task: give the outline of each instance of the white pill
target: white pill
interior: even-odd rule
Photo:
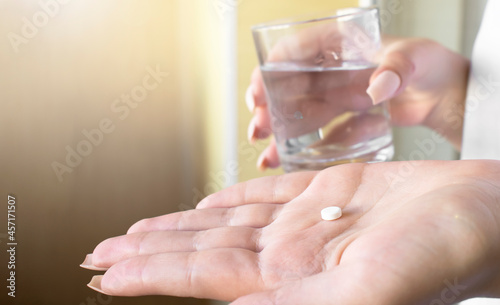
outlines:
[[[330,221],[338,219],[342,216],[342,212],[341,208],[334,206],[330,207],[328,207],[322,210],[321,213],[322,219],[325,220]]]

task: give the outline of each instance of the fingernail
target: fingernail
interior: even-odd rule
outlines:
[[[249,125],[248,129],[247,138],[248,136],[248,141],[253,144],[254,142],[255,144],[255,136],[256,126],[255,121],[256,120],[252,119]]]
[[[90,288],[100,293],[105,294],[106,294],[102,289],[101,287],[102,275],[97,275],[99,276],[93,276],[91,280],[87,285]]]
[[[252,114],[255,109],[255,102],[253,90],[253,86],[251,85],[250,85],[247,90],[245,96],[246,105]]]
[[[81,266],[80,267],[91,270],[98,271],[105,271],[109,269],[107,268],[97,267],[93,265],[93,258],[92,260],[93,254],[87,254],[87,255],[83,263],[79,265]]]
[[[261,154],[257,162],[257,167],[260,171],[264,172],[267,168],[267,159],[264,153],[262,154]]]
[[[369,87],[366,92],[370,96],[372,100],[374,105],[378,104],[389,99],[394,95],[401,85],[401,79],[394,71],[386,70],[376,77]]]

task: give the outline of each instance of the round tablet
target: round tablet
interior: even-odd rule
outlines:
[[[342,212],[341,208],[334,206],[330,207],[328,207],[322,210],[321,213],[322,219],[325,220],[329,221],[338,219],[342,216]]]

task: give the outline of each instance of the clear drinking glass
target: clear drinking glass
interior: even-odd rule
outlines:
[[[286,172],[305,170],[320,170],[333,165],[354,162],[380,162],[392,159],[394,152],[389,111],[387,102],[373,106],[371,99],[366,92],[371,75],[377,67],[376,60],[381,44],[379,15],[377,8],[352,8],[338,10],[328,15],[277,21],[265,24],[254,26],[252,30],[266,90],[271,123],[282,166]]]

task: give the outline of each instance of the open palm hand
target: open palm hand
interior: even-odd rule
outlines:
[[[194,210],[143,220],[132,226],[126,235],[109,239],[101,243],[84,264],[86,268],[107,270],[105,274],[94,278],[90,285],[108,294],[128,296],[156,294],[234,300],[238,304],[417,304],[439,299],[448,304],[476,295],[498,296],[500,292],[500,163],[492,161],[469,161],[443,162],[425,161],[404,164],[413,168],[411,175],[400,176],[400,168],[404,163],[352,164],[335,167],[319,172],[297,173],[254,180],[234,186],[208,197]],[[343,218],[330,222],[321,220],[321,209],[333,205],[343,208]]]

